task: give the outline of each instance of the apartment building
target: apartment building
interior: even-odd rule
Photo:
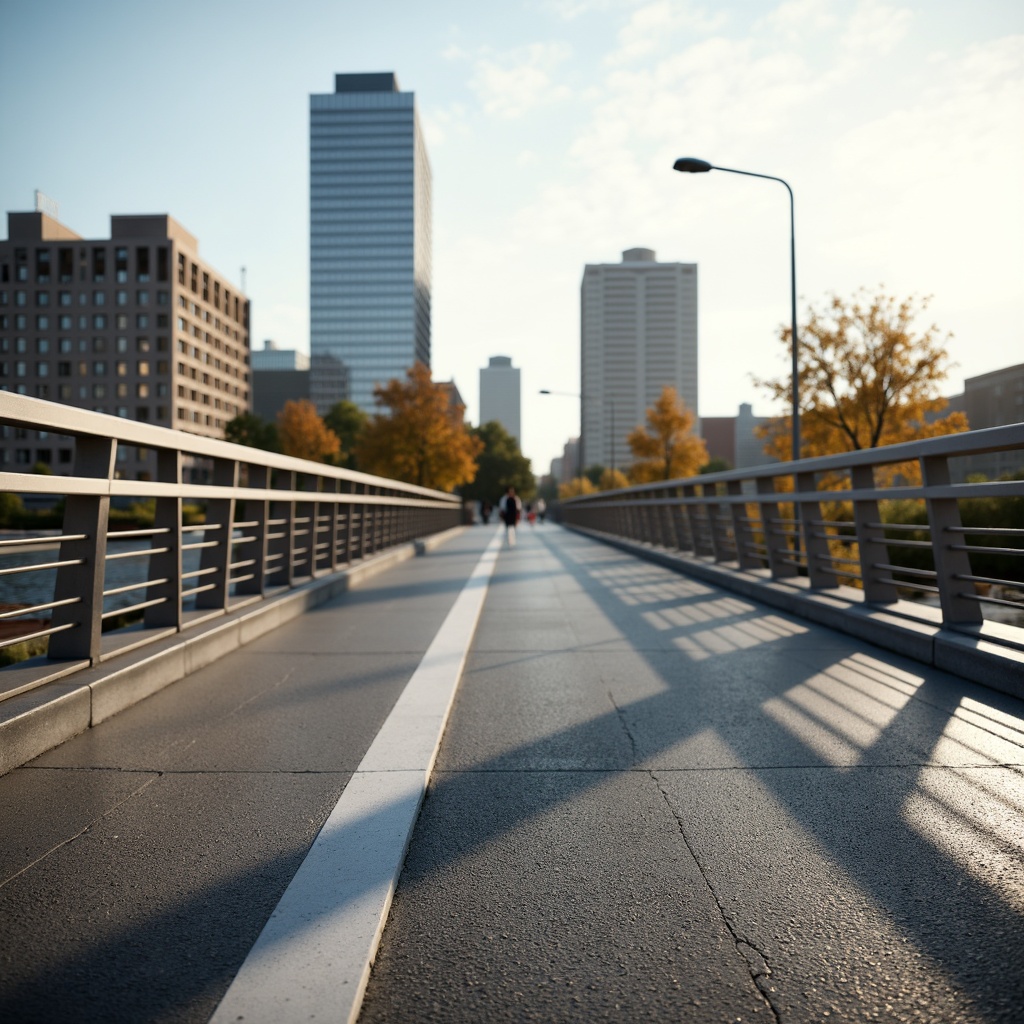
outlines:
[[[226,422],[251,408],[249,300],[230,282],[200,258],[198,240],[168,215],[111,216],[110,239],[85,239],[45,212],[8,213],[8,238],[0,242],[0,389],[211,437],[222,437]],[[3,428],[0,432],[0,465],[23,471],[41,463],[57,473],[71,473],[74,449],[70,439],[49,437]],[[118,452],[117,475],[124,479],[151,479],[155,469],[155,453],[123,446]]]

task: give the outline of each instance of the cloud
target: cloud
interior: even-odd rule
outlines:
[[[913,15],[909,9],[895,7],[878,0],[864,0],[858,5],[845,30],[842,47],[851,55],[869,54],[875,57],[887,54],[904,38],[909,30]]]
[[[619,48],[606,57],[606,63],[613,65],[632,62],[664,49],[672,44],[672,38],[684,32],[703,35],[718,31],[728,23],[728,15],[724,13],[710,15],[702,9],[671,0],[658,0],[637,9],[618,34]]]
[[[553,43],[536,43],[501,54],[493,54],[487,49],[472,59],[474,66],[469,85],[477,96],[486,114],[504,119],[515,119],[538,107],[555,102],[570,96],[568,86],[555,84],[553,72],[571,56],[571,48],[567,44]],[[460,51],[458,57],[465,59],[469,56]]]

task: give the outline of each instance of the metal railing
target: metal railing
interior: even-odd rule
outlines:
[[[1018,451],[1024,468],[1024,427],[1023,423],[838,455],[649,484],[570,499],[561,506],[566,524],[662,548],[774,581],[801,579],[810,590],[830,590],[844,585],[862,590],[865,603],[886,606],[908,599],[938,605],[942,627],[977,627],[986,619],[999,619],[1024,636],[1024,479],[956,482],[956,460],[997,451]]]
[[[0,424],[16,434],[41,431],[47,445],[64,436],[72,453],[71,476],[0,471],[0,490],[44,506],[54,506],[62,525],[50,536],[31,535],[0,540],[0,647],[46,641],[46,657],[52,661],[79,660],[91,664],[126,649],[183,630],[340,570],[379,551],[459,525],[462,505],[457,496],[373,476],[0,391]],[[154,480],[119,479],[119,452],[127,446],[156,451]],[[116,530],[116,519],[133,515],[125,507],[146,508],[146,527]],[[188,521],[189,505],[203,509],[201,522]]]

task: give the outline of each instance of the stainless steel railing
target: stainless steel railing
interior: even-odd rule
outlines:
[[[180,631],[342,569],[377,552],[460,524],[461,506],[458,496],[172,430],[77,409],[0,391],[0,424],[12,431],[37,431],[72,438],[74,455],[69,476],[0,471],[0,489],[37,503],[62,505],[61,528],[48,534],[0,538],[0,649],[17,644],[44,646],[49,661],[92,664],[125,650]],[[118,450],[125,445],[156,450],[155,480],[129,480],[118,477]],[[112,509],[144,502],[152,508],[153,526],[118,531]],[[185,513],[190,502],[206,509],[203,522],[187,522]],[[204,482],[186,482],[186,474]]]
[[[864,602],[887,606],[907,599],[937,604],[943,627],[970,627],[995,618],[1024,634],[1024,479],[954,482],[958,460],[996,451],[1017,451],[1024,469],[1024,427],[1024,423],[838,455],[643,485],[571,499],[562,504],[562,517],[567,524],[679,552],[771,581],[804,578],[809,589],[824,590],[845,586],[862,589]]]

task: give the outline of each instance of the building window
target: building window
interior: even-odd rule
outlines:
[[[138,398],[149,398],[150,391],[148,383],[140,383],[136,385],[136,394]]]
[[[68,330],[72,329],[73,325],[73,318],[70,314],[65,314],[58,317],[58,325],[61,329]]]
[[[157,280],[163,282],[168,281],[168,250],[166,246],[162,246],[157,248]]]
[[[137,329],[147,329],[149,326],[149,318],[148,314],[137,314],[136,319],[136,325]]]
[[[58,351],[63,354],[69,354],[73,349],[72,340],[69,338],[60,338],[58,341]]]
[[[101,306],[105,305],[105,292],[101,290],[97,290],[93,292],[92,300],[94,306]]]
[[[92,390],[94,399],[103,399],[106,395],[106,388],[104,384],[100,383],[95,383]]]
[[[115,301],[118,306],[127,306],[129,301],[129,294],[127,290],[120,289],[115,292]]]
[[[36,307],[45,307],[49,306],[49,292],[45,291],[37,291],[35,297]]]
[[[107,318],[105,314],[94,314],[93,319],[93,325],[94,329],[105,329],[107,326]]]
[[[49,330],[49,316],[44,314],[40,314],[36,316],[36,326],[38,330]]]
[[[68,307],[72,305],[72,294],[68,291],[60,291],[58,297],[59,306]]]
[[[45,377],[49,376],[49,363],[45,361],[36,362],[36,375],[39,377]]]
[[[106,268],[106,250],[103,248],[95,247],[92,251],[92,267],[93,281],[97,283],[101,283],[105,281]]]
[[[36,249],[36,279],[38,283],[49,283],[50,279],[50,249]]]
[[[105,361],[93,361],[93,374],[99,376],[105,375],[107,370],[107,365]]]
[[[106,339],[101,337],[95,337],[93,340],[93,351],[98,353],[106,351]]]
[[[36,341],[36,350],[37,354],[49,354],[49,340],[44,338],[38,338]]]
[[[127,384],[123,383],[117,383],[115,389],[116,397],[120,399],[127,398],[129,394],[129,388]]]
[[[58,385],[58,399],[62,401],[70,401],[72,398],[72,386],[67,384]]]
[[[58,364],[58,376],[65,377],[71,377],[71,361],[60,361]]]
[[[14,294],[15,298],[15,305],[21,307],[27,306],[27,292],[24,290],[16,290]]]
[[[136,300],[138,305],[149,305],[149,292],[146,290],[138,290]]]
[[[115,278],[118,283],[126,283],[128,280],[128,251],[126,247],[119,247],[115,249]]]
[[[148,376],[150,373],[150,365],[148,361],[144,360],[137,361],[137,372],[139,376]]]
[[[141,353],[148,353],[151,347],[149,337],[138,337],[136,340],[136,350]]]
[[[128,362],[120,361],[115,363],[115,371],[117,376],[124,377],[128,375]]]
[[[129,347],[128,338],[123,336],[121,336],[116,338],[116,351],[120,353],[126,353]]]
[[[142,246],[138,246],[136,254],[136,273],[138,282],[145,283],[150,280],[150,251],[148,247]]]
[[[71,283],[73,280],[73,249],[69,247],[62,247],[58,249],[58,269],[59,279],[61,283]]]

